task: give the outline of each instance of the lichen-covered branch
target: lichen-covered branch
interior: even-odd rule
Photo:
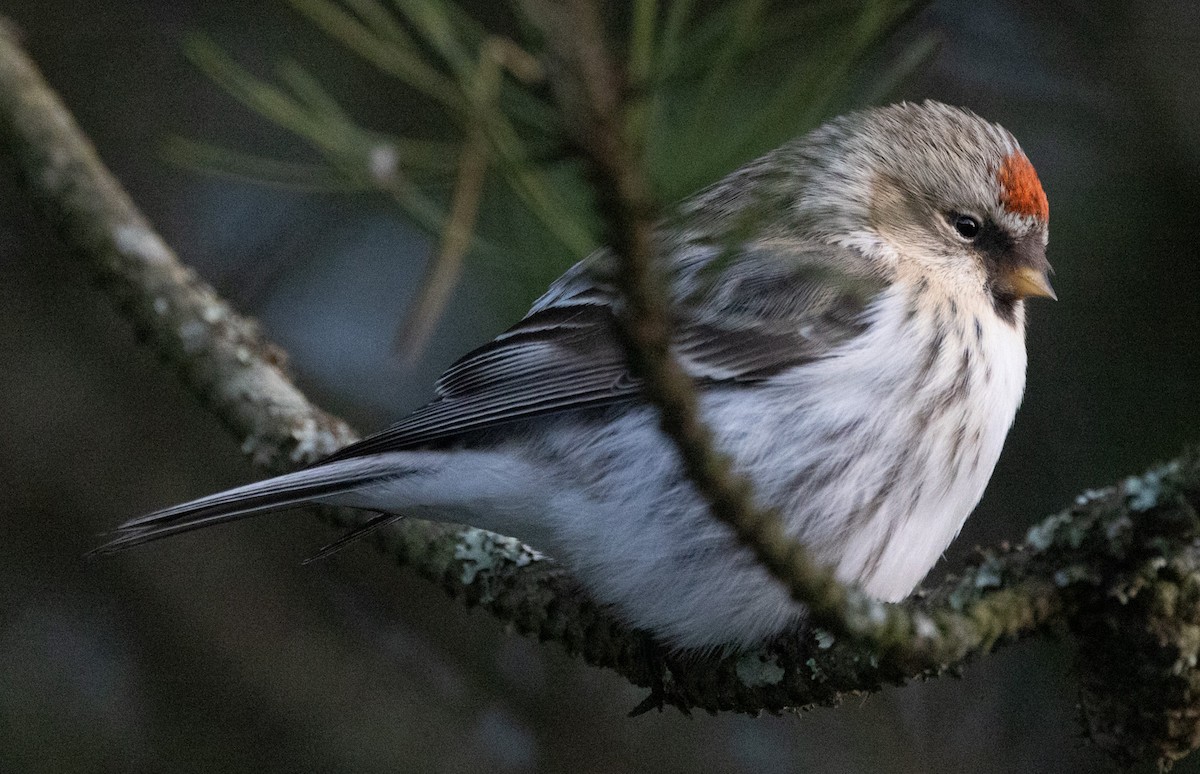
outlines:
[[[31,192],[68,246],[79,256],[133,324],[136,332],[182,373],[183,380],[244,443],[245,450],[264,468],[276,471],[326,455],[354,438],[345,423],[313,407],[285,375],[285,353],[262,338],[253,322],[236,314],[213,290],[178,260],[99,159],[93,147],[29,60],[17,47],[13,31],[0,27],[0,126],[5,152],[14,158]]]
[[[1113,488],[1081,497],[1072,508],[1037,525],[1022,545],[983,552],[969,568],[898,609],[919,640],[956,642],[955,651],[922,651],[919,659],[903,648],[875,648],[861,640],[813,630],[780,638],[753,652],[703,655],[662,653],[644,633],[629,629],[586,596],[562,569],[511,539],[469,528],[410,520],[375,535],[377,546],[469,604],[481,606],[522,633],[559,644],[592,664],[614,670],[638,685],[653,687],[652,701],[678,707],[749,712],[837,702],[842,696],[949,670],[1000,643],[1041,631],[1050,623],[1079,637],[1085,726],[1088,735],[1120,759],[1172,762],[1200,742],[1200,497],[1200,454],[1190,454]],[[182,380],[240,440],[256,465],[270,472],[293,468],[355,439],[347,425],[312,405],[287,378],[281,353],[178,260],[102,164],[95,151],[7,29],[0,23],[0,153],[9,156],[65,245],[123,310],[145,342],[178,371]],[[622,193],[633,226],[650,217],[636,186]]]

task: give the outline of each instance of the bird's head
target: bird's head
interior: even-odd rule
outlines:
[[[854,113],[835,119],[782,150],[805,173],[791,206],[797,229],[859,249],[881,274],[898,282],[929,283],[990,303],[1001,317],[1012,322],[1023,298],[1055,297],[1047,275],[1048,203],[1034,168],[1010,133],[964,109],[929,101],[920,104],[906,103]]]

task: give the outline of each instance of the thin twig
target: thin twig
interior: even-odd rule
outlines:
[[[506,39],[493,36],[484,42],[474,80],[472,120],[461,154],[449,211],[440,233],[438,247],[429,262],[416,299],[409,308],[395,341],[396,349],[404,360],[410,362],[420,354],[442,313],[459,278],[464,260],[472,244],[489,161],[491,148],[486,131],[487,118],[496,112],[503,74],[508,70],[527,83],[536,80],[542,75],[535,60]]]
[[[476,127],[469,133],[459,157],[459,165],[449,210],[441,230],[437,248],[430,257],[416,297],[408,309],[395,338],[394,346],[403,361],[410,363],[420,354],[441,316],[460,277],[464,260],[472,242],[488,165],[488,146],[486,137],[481,128]]]

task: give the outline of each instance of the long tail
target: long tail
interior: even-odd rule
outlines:
[[[387,479],[403,476],[408,472],[397,468],[395,461],[380,455],[335,461],[231,489],[167,508],[127,521],[118,527],[112,540],[94,550],[96,554],[110,553],[181,533],[262,513],[297,507],[332,496],[342,494]]]

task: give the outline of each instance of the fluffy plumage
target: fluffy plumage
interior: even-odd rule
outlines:
[[[914,588],[959,530],[983,492],[1021,399],[1025,374],[1023,297],[1052,294],[1047,283],[1045,194],[1012,135],[964,110],[926,101],[846,115],[748,165],[685,203],[661,226],[659,268],[669,282],[676,328],[674,351],[698,385],[702,412],[721,448],[754,483],[758,500],[780,512],[790,533],[849,582],[882,599],[899,600]],[[396,425],[301,471],[193,501],[128,522],[108,548],[121,548],[198,527],[313,501],[469,523],[519,537],[567,563],[591,592],[628,620],[680,648],[750,645],[797,622],[804,613],[733,538],[683,477],[674,449],[643,402],[613,335],[612,257],[603,250],[566,273],[515,327],[461,359],[439,380],[436,400]]]

